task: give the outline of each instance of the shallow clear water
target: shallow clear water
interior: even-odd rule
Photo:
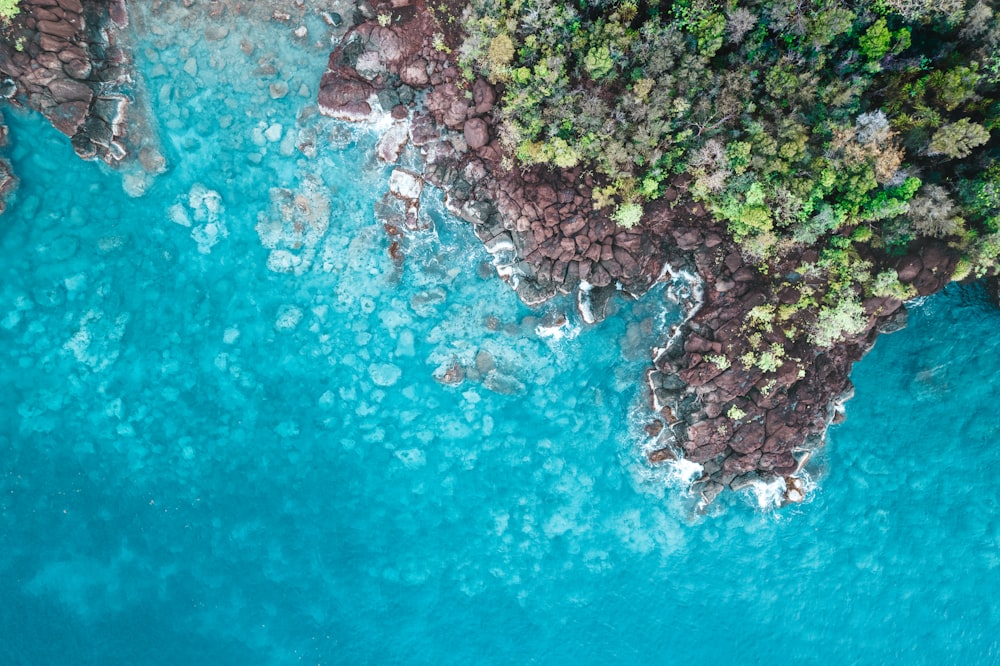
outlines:
[[[467,228],[442,213],[433,193],[425,193],[423,213],[431,229],[409,236],[402,270],[388,258],[388,239],[372,212],[390,171],[371,161],[373,138],[305,113],[298,88],[316,84],[325,61],[323,49],[297,46],[282,25],[257,26],[258,50],[247,59],[238,48],[251,26],[235,23],[227,39],[206,45],[195,30],[142,37],[139,63],[170,169],[153,181],[129,181],[74,158],[66,140],[32,116],[14,116],[10,156],[23,185],[0,225],[0,599],[0,664],[675,663],[995,663],[1000,660],[997,568],[1000,561],[998,415],[991,391],[1000,353],[995,333],[1000,317],[977,288],[954,286],[913,311],[909,329],[883,339],[853,373],[858,389],[845,424],[834,429],[809,503],[776,513],[759,511],[751,497],[735,497],[708,517],[695,517],[679,480],[640,462],[645,351],[680,315],[659,290],[594,328],[570,320],[563,340],[538,335],[539,319],[498,280],[479,277],[487,257]],[[446,387],[432,377],[454,360],[476,369],[484,376]],[[292,93],[274,102],[267,88],[286,71]],[[278,74],[261,73],[258,59],[270,53]],[[310,158],[296,147],[314,137],[320,151]],[[174,70],[194,56],[198,78]]]

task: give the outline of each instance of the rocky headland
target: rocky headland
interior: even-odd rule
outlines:
[[[707,503],[725,489],[783,480],[786,502],[802,501],[805,492],[799,475],[813,451],[822,446],[828,425],[843,418],[842,404],[851,397],[850,367],[870,349],[878,335],[905,327],[906,309],[897,297],[871,297],[863,300],[866,323],[862,331],[826,347],[758,320],[768,308],[797,302],[803,289],[823,289],[822,283],[800,269],[818,260],[816,248],[788,252],[767,274],[744,256],[720,224],[687,194],[687,179],[677,178],[662,201],[646,206],[641,224],[625,230],[592,205],[593,176],[582,168],[514,167],[498,141],[497,87],[481,77],[470,82],[462,77],[454,54],[461,37],[446,15],[460,16],[461,4],[439,17],[423,0],[395,0],[374,5],[360,3],[354,26],[332,53],[317,96],[322,114],[349,121],[373,123],[384,128],[379,158],[394,163],[407,143],[422,150],[423,173],[410,176],[443,188],[449,209],[470,223],[493,257],[497,271],[529,305],[536,305],[557,294],[575,294],[585,320],[602,319],[606,302],[617,292],[638,297],[657,281],[684,273],[696,274],[703,286],[690,306],[688,319],[652,353],[653,363],[647,374],[652,411],[645,452],[651,465],[682,457],[704,467],[694,485]],[[931,240],[912,244],[901,257],[872,251],[864,258],[877,270],[895,268],[900,282],[922,296],[936,292],[951,280],[960,256],[947,243]],[[394,234],[416,219],[401,213],[385,225]],[[807,331],[815,311],[803,310],[790,324]],[[747,362],[748,355],[760,357],[766,349],[773,363]]]

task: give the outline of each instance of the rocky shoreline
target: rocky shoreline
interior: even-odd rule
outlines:
[[[55,128],[70,138],[75,152],[84,159],[100,158],[112,166],[124,160],[129,152],[124,140],[129,100],[125,90],[132,81],[132,66],[129,54],[119,43],[119,32],[129,24],[124,0],[101,2],[78,0],[22,0],[20,12],[6,29],[6,38],[0,41],[0,73],[5,77],[0,94],[14,104],[23,104],[41,112]]]
[[[395,0],[372,6],[362,2],[357,24],[332,53],[319,90],[320,111],[347,121],[387,124],[380,159],[393,163],[407,142],[421,150],[425,164],[422,179],[445,190],[447,207],[470,224],[493,257],[496,270],[528,305],[536,305],[557,294],[576,294],[582,315],[592,321],[602,318],[606,301],[618,291],[637,297],[662,277],[689,270],[703,281],[703,293],[686,321],[662,347],[653,350],[653,365],[646,374],[654,417],[647,427],[646,454],[651,465],[682,457],[703,466],[703,474],[693,483],[706,504],[727,488],[739,489],[758,482],[785,481],[784,501],[801,502],[805,493],[800,475],[812,452],[823,445],[828,425],[843,419],[843,404],[854,393],[849,377],[852,364],[865,355],[879,335],[905,327],[906,310],[900,299],[872,297],[863,302],[867,323],[863,331],[825,349],[800,336],[792,340],[777,327],[761,331],[761,342],[786,360],[773,370],[737,362],[748,350],[745,331],[755,307],[795,302],[800,294],[785,278],[802,279],[794,271],[818,258],[810,248],[784,256],[776,274],[766,275],[744,257],[721,225],[685,195],[685,180],[678,178],[663,201],[647,207],[641,226],[624,230],[591,205],[592,177],[581,169],[511,168],[498,142],[495,107],[498,91],[482,78],[470,84],[463,79],[445,36],[455,28],[441,25],[423,0]],[[943,242],[924,242],[901,257],[867,256],[877,270],[895,268],[903,285],[911,285],[919,295],[933,294],[949,282],[960,256]],[[808,327],[808,311],[795,324]]]
[[[658,281],[684,274],[698,277],[703,287],[690,301],[688,318],[653,355],[647,377],[652,411],[643,450],[651,465],[681,458],[701,464],[704,472],[694,485],[707,504],[726,488],[739,489],[756,482],[784,481],[786,502],[805,498],[800,474],[814,450],[822,446],[827,426],[843,417],[842,404],[852,395],[849,370],[871,347],[878,335],[905,326],[906,310],[899,299],[871,297],[863,302],[868,324],[862,332],[826,349],[774,327],[758,330],[758,342],[784,360],[769,369],[738,361],[749,353],[747,328],[759,306],[795,303],[810,277],[796,272],[817,259],[816,251],[808,248],[788,254],[768,276],[744,258],[723,227],[687,195],[685,178],[676,178],[663,200],[646,208],[641,225],[625,230],[592,206],[593,175],[582,169],[513,168],[498,141],[496,107],[499,91],[488,80],[465,81],[456,62],[457,24],[442,22],[423,0],[393,0],[375,5],[360,2],[351,28],[331,54],[317,94],[321,114],[380,128],[379,160],[397,164],[408,145],[421,152],[422,173],[397,166],[377,211],[391,240],[388,251],[396,263],[403,262],[402,237],[420,225],[417,209],[425,182],[443,189],[447,208],[469,223],[492,256],[496,272],[514,288],[525,304],[538,305],[558,294],[573,295],[585,321],[600,321],[615,294],[637,298]],[[7,78],[1,91],[10,101],[40,110],[71,141],[78,155],[117,165],[134,149],[125,136],[131,74],[130,58],[119,44],[119,31],[128,24],[124,1],[23,0],[23,10],[0,47],[0,70]],[[877,269],[895,268],[901,282],[922,295],[932,294],[949,282],[960,257],[944,242],[930,241],[911,248],[903,257],[866,256]],[[12,190],[16,182],[7,164],[0,164],[0,195]],[[810,313],[805,311],[794,324],[808,329]],[[452,3],[451,14],[461,13],[461,3]]]

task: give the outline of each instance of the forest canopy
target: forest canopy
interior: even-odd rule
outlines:
[[[642,206],[661,197],[681,173],[690,176],[689,192],[725,223],[745,254],[763,264],[792,246],[818,245],[850,265],[851,245],[862,242],[891,254],[923,236],[945,239],[963,252],[962,272],[993,272],[1000,256],[1000,89],[1000,16],[990,1],[881,0],[852,3],[835,0],[646,1],[472,0],[464,18],[466,37],[459,54],[466,77],[486,76],[502,90],[500,137],[514,164],[588,168],[599,178],[593,201],[621,225],[641,224]],[[868,275],[864,284],[905,297],[905,289],[883,276]]]

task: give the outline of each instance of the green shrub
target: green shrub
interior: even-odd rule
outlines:
[[[724,371],[731,367],[731,361],[725,356],[721,354],[711,354],[705,356],[704,360],[716,366],[719,370]]]
[[[623,228],[628,229],[638,225],[643,215],[643,210],[641,205],[636,203],[622,203],[616,209],[610,218]]]
[[[867,318],[863,308],[856,298],[844,297],[831,306],[824,306],[820,308],[809,339],[819,347],[827,348],[849,336],[861,333],[867,327]]]
[[[515,52],[514,45],[510,37],[506,34],[501,33],[493,38],[490,42],[487,54],[487,65],[492,79],[497,80],[501,80],[506,77],[508,67],[514,58]]]
[[[727,417],[734,421],[742,419],[746,417],[747,413],[736,405],[732,405],[727,412]]]
[[[874,24],[873,23],[859,40],[859,46],[863,54],[870,60],[876,61],[879,60],[889,51],[891,39],[891,34],[887,28],[886,20],[880,17]]]
[[[961,258],[957,263],[952,275],[951,280],[957,282],[964,280],[970,275],[973,269],[973,263],[969,260],[965,258]]]
[[[889,269],[876,275],[871,284],[871,292],[873,296],[895,298],[899,300],[906,300],[916,295],[915,289],[910,285],[905,285],[899,281],[897,272],[893,269]]]

